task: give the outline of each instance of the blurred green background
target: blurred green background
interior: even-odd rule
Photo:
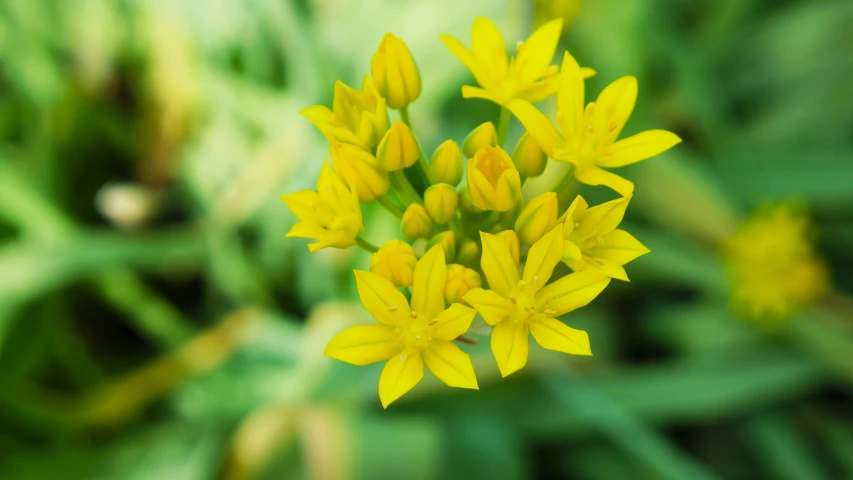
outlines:
[[[266,479],[767,478],[792,479],[853,478],[853,302],[847,294],[853,284],[853,1],[528,0],[4,0],[0,5],[0,478]],[[428,153],[447,137],[460,141],[475,125],[498,118],[495,105],[461,98],[460,87],[473,79],[436,38],[450,32],[467,43],[474,16],[486,16],[497,22],[510,46],[557,13],[569,22],[561,44],[600,73],[586,83],[592,93],[625,73],[639,77],[640,96],[626,135],[652,127],[673,130],[685,141],[671,152],[619,171],[638,185],[626,222],[630,231],[653,251],[627,267],[632,283],[615,282],[590,306],[567,316],[568,324],[590,331],[595,357],[575,358],[532,347],[528,368],[501,381],[486,341],[470,348],[482,390],[450,390],[432,376],[385,412],[377,400],[379,365],[357,368],[322,357],[323,346],[338,330],[370,319],[357,302],[351,268],[366,268],[370,257],[356,249],[308,254],[304,241],[283,238],[295,219],[277,196],[313,186],[328,144],[297,111],[310,104],[330,104],[335,80],[358,86],[383,33],[389,30],[406,40],[420,67],[425,90],[411,110],[416,132]],[[794,200],[807,206],[818,229],[817,248],[830,265],[834,287],[819,303],[772,330],[738,319],[730,312],[728,284],[718,246],[745,215],[763,203]],[[368,237],[380,242],[399,235],[394,219],[368,204],[365,208]],[[584,189],[596,204],[603,189]],[[522,134],[515,121],[509,137]]]

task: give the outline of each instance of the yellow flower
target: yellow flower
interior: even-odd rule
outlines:
[[[618,141],[616,140],[633,110],[637,94],[637,79],[632,76],[625,76],[612,83],[603,90],[596,101],[584,106],[584,85],[582,72],[574,58],[566,52],[562,65],[560,86],[557,96],[557,120],[562,132],[557,129],[547,117],[527,101],[520,99],[510,101],[507,106],[537,141],[542,149],[554,160],[572,163],[575,167],[574,175],[582,183],[589,185],[606,185],[625,197],[633,192],[633,183],[604,169],[624,166],[646,159],[663,152],[682,141],[676,134],[662,130],[649,130]]]
[[[406,106],[417,98],[421,91],[421,83],[417,66],[405,42],[391,33],[386,33],[371,60],[371,73],[377,89],[381,96],[385,98],[391,108],[400,109]]]
[[[468,161],[467,182],[472,202],[477,209],[484,210],[495,210],[504,212],[512,208],[521,197],[520,177],[511,160],[504,150],[499,147],[484,146]]]
[[[385,100],[378,94],[370,77],[365,75],[361,91],[357,91],[349,87],[339,80],[336,84],[332,110],[322,105],[317,105],[305,108],[300,113],[315,125],[330,143],[336,141],[355,145],[365,150],[370,150],[377,145],[388,129],[390,124]]]
[[[511,256],[514,262],[518,264],[520,260],[520,241],[518,235],[512,230],[506,230],[497,234],[496,236],[504,241],[508,248]]]
[[[521,175],[526,178],[535,177],[541,175],[546,167],[547,157],[535,139],[526,131],[518,142],[513,152],[512,157],[513,162]]]
[[[482,98],[504,106],[514,99],[522,99],[528,102],[535,103],[553,94],[557,89],[558,70],[556,66],[550,65],[562,31],[562,20],[558,19],[549,22],[538,29],[524,42],[518,42],[516,57],[508,58],[503,37],[495,25],[487,18],[479,17],[474,21],[472,29],[472,50],[468,50],[460,41],[448,35],[440,35],[443,44],[471,71],[480,87],[463,86],[462,93],[464,98]],[[583,69],[582,73],[586,78],[596,73],[590,69]]]
[[[409,287],[412,285],[414,269],[417,262],[417,258],[413,248],[410,244],[399,240],[391,240],[384,244],[377,252],[372,255],[370,265],[370,271],[374,273],[378,274],[392,282],[396,287]]]
[[[413,202],[405,211],[401,220],[401,231],[408,239],[428,238],[431,234],[435,226],[424,206]]]
[[[380,167],[375,157],[369,153],[356,146],[339,142],[333,142],[330,147],[331,158],[336,172],[350,185],[354,185],[358,193],[359,200],[364,203],[369,202],[386,193],[389,187],[389,180],[388,173]]]
[[[391,127],[381,141],[377,149],[377,159],[380,165],[387,171],[396,171],[411,166],[418,160],[420,148],[414,135],[410,128],[402,122],[398,120]]]
[[[460,300],[470,289],[482,286],[482,280],[479,274],[475,271],[458,264],[451,264],[447,266],[447,281],[444,292],[445,300],[449,303],[454,303]]]
[[[447,140],[438,147],[433,154],[429,166],[429,174],[431,181],[439,183],[445,183],[454,186],[458,185],[462,178],[464,165],[462,157],[462,153],[457,143],[452,140]]]
[[[563,223],[564,252],[563,261],[575,271],[590,270],[597,271],[612,278],[629,281],[623,265],[650,251],[628,232],[616,228],[621,222],[631,197],[624,197],[589,208],[587,202],[578,195],[559,221]]]
[[[490,122],[485,122],[474,129],[467,135],[463,142],[462,150],[466,157],[471,158],[482,148],[486,146],[497,147],[497,133],[494,125]]]
[[[491,348],[502,376],[507,376],[526,365],[528,354],[528,332],[544,348],[576,355],[592,355],[588,336],[585,331],[570,328],[555,318],[588,304],[606,287],[610,279],[596,272],[590,271],[572,273],[550,284],[546,285],[562,256],[563,244],[559,225],[531,247],[520,279],[518,272],[518,264],[514,262],[504,241],[493,235],[481,232],[483,250],[481,265],[491,290],[476,288],[469,291],[464,297],[464,301],[475,308],[487,323],[493,326],[491,337]]]
[[[379,323],[375,325],[351,327],[335,336],[326,347],[324,355],[355,365],[363,365],[387,360],[379,380],[379,395],[384,408],[413,388],[423,377],[423,363],[443,382],[452,387],[479,389],[470,357],[452,342],[468,330],[476,314],[474,310],[457,302],[445,310],[444,294],[447,272],[444,256],[440,248],[433,248],[424,255],[415,268],[410,307],[404,295],[388,280],[374,273],[356,270],[357,289],[363,305]]]
[[[453,261],[456,253],[456,238],[455,234],[452,230],[448,230],[439,233],[432,237],[427,243],[426,249],[429,249],[437,245],[442,248],[446,261]]]
[[[356,191],[350,191],[342,180],[337,176],[329,165],[324,162],[317,184],[317,191],[303,191],[282,195],[281,198],[300,220],[288,231],[287,237],[310,238],[319,242],[308,244],[309,251],[313,252],[326,247],[346,248],[356,243],[356,238],[363,229],[361,209]]]
[[[769,322],[776,322],[809,305],[826,292],[828,285],[828,274],[826,264],[814,251],[811,241],[811,225],[804,213],[789,205],[775,205],[758,212],[740,226],[724,247],[724,258],[732,285],[732,300],[738,312],[753,320]]]
[[[430,216],[435,223],[441,225],[445,224],[455,215],[458,204],[458,195],[456,189],[449,184],[439,183],[429,187],[424,193],[424,200],[425,206]]]
[[[557,223],[557,215],[558,205],[556,192],[547,192],[532,199],[522,210],[515,222],[514,229],[522,243],[532,244],[538,240],[546,233],[550,231]]]

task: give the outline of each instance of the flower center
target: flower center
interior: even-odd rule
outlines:
[[[432,340],[428,327],[430,322],[423,318],[418,316],[414,310],[410,315],[413,319],[411,323],[403,327],[396,327],[395,332],[399,341],[406,345],[406,349],[413,348],[419,350],[423,350],[427,348],[430,340]]]

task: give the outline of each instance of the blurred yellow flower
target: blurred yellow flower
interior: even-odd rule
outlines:
[[[307,190],[280,196],[286,204],[301,221],[294,225],[288,233],[287,237],[310,238],[319,242],[308,244],[309,251],[313,252],[326,247],[346,248],[355,244],[357,235],[363,230],[361,207],[355,190],[351,191],[343,181],[339,178],[328,164],[324,162],[317,184],[317,191]]]
[[[434,247],[425,254],[415,268],[411,299],[411,308],[405,296],[388,280],[374,273],[355,270],[358,292],[363,305],[379,323],[375,325],[351,327],[336,335],[325,348],[325,355],[355,365],[363,365],[387,360],[379,381],[379,395],[384,408],[413,388],[423,377],[424,363],[443,382],[452,387],[479,389],[470,357],[452,342],[468,330],[477,311],[456,302],[445,310],[444,292],[447,276],[447,269],[442,248]]]
[[[354,185],[358,193],[359,200],[364,203],[371,201],[387,192],[390,184],[388,173],[382,169],[374,156],[368,152],[356,146],[339,142],[333,142],[330,147],[330,154],[335,171],[350,185]]]
[[[521,188],[519,174],[506,152],[501,147],[484,146],[468,161],[467,180],[468,189],[474,206],[480,210],[493,210],[504,212],[513,207],[521,198]]]
[[[421,89],[421,82],[417,66],[405,42],[391,33],[386,33],[371,60],[371,73],[377,89],[381,96],[385,98],[389,106],[394,109],[400,109],[412,102],[419,96]]]
[[[389,280],[397,287],[409,287],[412,285],[414,269],[417,262],[417,257],[412,246],[410,244],[400,240],[392,240],[385,243],[377,252],[372,255],[370,265],[370,271],[379,275]]]
[[[608,285],[610,279],[594,270],[572,273],[550,284],[546,285],[563,255],[562,226],[558,225],[531,247],[520,280],[517,263],[513,259],[505,242],[496,236],[481,231],[483,250],[481,265],[490,289],[474,288],[464,296],[465,302],[474,307],[487,323],[494,326],[491,335],[491,348],[501,373],[505,377],[525,366],[528,358],[528,332],[544,348],[576,355],[592,355],[588,336],[585,331],[570,328],[555,318],[588,304]]]
[[[474,270],[458,264],[451,264],[447,266],[447,281],[444,292],[445,300],[450,304],[460,301],[470,289],[482,286],[482,280],[479,274]]]
[[[575,271],[588,270],[597,271],[612,278],[629,281],[623,265],[650,251],[628,232],[616,228],[621,222],[631,197],[624,197],[590,208],[587,203],[581,196],[577,196],[560,220],[563,224],[564,251],[562,260]]]
[[[369,75],[365,75],[361,91],[354,90],[340,81],[336,82],[332,109],[322,105],[317,105],[305,108],[299,112],[317,127],[329,142],[340,142],[355,145],[365,150],[372,150],[382,139],[389,127],[390,123],[385,99],[379,95]]]
[[[625,76],[613,82],[603,90],[596,101],[584,106],[584,75],[576,60],[566,51],[561,70],[561,78],[557,99],[557,122],[562,130],[562,134],[548,118],[528,101],[519,98],[511,101],[506,105],[537,141],[543,150],[553,159],[574,164],[574,176],[582,183],[589,185],[606,185],[624,196],[632,194],[634,187],[633,183],[604,169],[628,165],[662,153],[682,141],[676,134],[662,130],[649,130],[618,141],[616,140],[633,110],[637,95],[637,79],[633,76]]]
[[[805,213],[789,205],[775,205],[758,212],[742,224],[735,233],[724,245],[724,258],[732,285],[732,299],[736,310],[750,319],[761,321],[778,321],[809,305],[826,292],[829,283],[827,267],[824,262],[814,251],[811,241],[811,225]]]
[[[450,35],[441,35],[440,38],[447,48],[471,71],[480,87],[463,86],[462,93],[464,98],[482,98],[506,107],[509,101],[517,98],[533,103],[540,101],[557,91],[557,67],[551,64],[562,29],[562,19],[554,19],[536,30],[525,42],[518,42],[516,56],[508,58],[503,37],[497,27],[489,20],[483,17],[477,17],[472,28],[472,49],[468,50],[460,41]],[[582,74],[587,77],[595,74],[592,69],[583,69]]]

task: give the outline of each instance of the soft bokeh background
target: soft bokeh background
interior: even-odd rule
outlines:
[[[240,479],[247,478],[377,479],[656,478],[853,478],[853,304],[845,291],[853,288],[853,1],[520,0],[4,0],[0,10],[0,478]],[[494,105],[461,99],[460,87],[473,79],[436,37],[449,32],[467,41],[474,16],[488,16],[501,27],[510,45],[554,14],[567,16],[563,46],[600,73],[587,83],[593,93],[624,73],[638,75],[641,95],[626,134],[652,127],[676,131],[685,142],[664,155],[620,171],[638,184],[626,223],[653,252],[628,266],[631,284],[615,282],[590,306],[565,318],[571,325],[590,330],[595,357],[574,358],[533,347],[529,367],[501,381],[486,343],[470,348],[480,380],[480,392],[450,390],[431,376],[385,412],[375,389],[381,365],[358,368],[323,358],[323,345],[337,330],[368,319],[356,300],[351,268],[366,268],[369,256],[356,249],[308,254],[304,241],[283,238],[295,219],[277,195],[313,186],[328,146],[298,111],[309,104],[330,103],[335,79],[358,85],[383,32],[392,31],[407,41],[420,66],[425,91],[411,109],[416,131],[428,152],[448,137],[460,141],[476,124],[497,118]],[[818,249],[829,263],[835,287],[821,302],[773,330],[753,325],[730,314],[729,287],[717,246],[746,214],[763,203],[791,200],[807,206],[817,226]],[[379,242],[398,235],[392,218],[368,206],[368,237]],[[595,202],[608,199],[606,189],[585,189]],[[510,139],[522,133],[514,122]]]

